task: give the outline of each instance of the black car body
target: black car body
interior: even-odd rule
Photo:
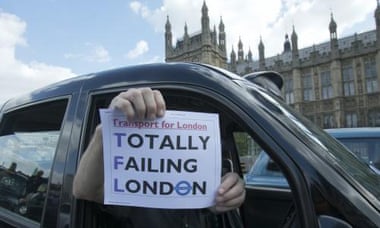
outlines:
[[[379,176],[360,161],[329,135],[289,108],[279,97],[263,87],[224,70],[205,65],[186,63],[172,63],[135,66],[85,75],[51,85],[8,102],[1,108],[0,137],[20,132],[27,132],[29,139],[36,133],[44,132],[46,140],[34,150],[35,162],[24,166],[45,169],[48,174],[49,182],[40,222],[34,222],[27,218],[0,208],[0,225],[20,227],[99,227],[112,226],[112,221],[96,209],[92,203],[75,199],[72,195],[72,183],[78,162],[99,120],[98,108],[107,107],[113,97],[120,92],[135,87],[151,87],[160,90],[164,95],[169,110],[181,110],[219,113],[222,142],[222,157],[233,165],[233,170],[242,176],[239,153],[243,150],[251,150],[251,140],[268,153],[284,174],[291,189],[259,187],[246,184],[246,200],[240,209],[240,216],[245,227],[279,227],[286,225],[304,227],[333,227],[338,224],[342,227],[380,227],[380,201]],[[0,160],[6,152],[0,150]],[[54,147],[53,153],[46,145]],[[43,165],[48,163],[51,158],[51,166]],[[241,144],[243,138],[249,142]]]

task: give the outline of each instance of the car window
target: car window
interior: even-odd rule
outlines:
[[[243,174],[246,174],[250,170],[259,154],[262,149],[261,148],[247,132],[234,132],[233,135],[234,140],[241,160],[241,165]]]
[[[159,89],[164,95],[168,110],[176,110],[215,113],[219,114],[220,127],[222,140],[222,172],[227,172],[232,171],[240,173],[241,169],[239,159],[239,155],[232,134],[235,130],[233,129],[239,129],[239,124],[243,122],[236,117],[230,110],[228,107],[207,95],[191,92],[181,91],[173,89]],[[91,106],[88,115],[88,120],[85,127],[87,130],[85,137],[85,144],[87,144],[96,126],[99,122],[98,108],[106,108],[111,100],[117,93],[109,93],[105,94],[94,95],[91,100]],[[85,211],[91,211],[91,217],[92,218],[84,218],[86,223],[85,226],[92,227],[99,227],[99,224],[104,224],[106,219],[107,225],[114,224],[115,220],[121,219],[117,217],[118,212],[114,209],[109,209],[109,207],[105,210],[97,205],[87,202],[82,202],[84,205]],[[164,213],[162,209],[160,212],[165,214],[169,211],[169,213],[192,215],[194,210],[166,210]],[[138,209],[142,213],[133,212],[134,210],[130,213],[137,217],[140,216],[150,215],[153,211],[149,209]],[[164,220],[160,221],[163,224],[156,224],[164,227],[168,227]],[[108,219],[110,215],[115,215],[110,221]],[[207,214],[207,216],[215,216],[212,214]],[[220,218],[207,218],[210,219],[222,219]],[[90,213],[86,213],[84,214],[89,215]]]
[[[260,146],[247,132],[234,132],[233,134],[236,146],[238,150],[245,182],[247,186],[252,187],[260,187],[281,188],[285,188],[290,190],[288,183],[282,172],[280,168]]]
[[[67,100],[59,100],[45,103],[41,103],[9,112],[4,115],[1,121],[0,130],[0,210],[7,210],[40,223],[48,184],[48,180],[53,161],[63,119],[66,110]]]

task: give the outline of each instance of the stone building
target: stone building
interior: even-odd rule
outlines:
[[[252,61],[250,52],[241,62],[242,57],[235,59],[235,54],[232,49],[229,70],[242,75],[250,72],[266,70],[273,70],[281,73],[284,78],[283,96],[286,102],[321,127],[326,128],[380,126],[380,94],[379,90],[380,76],[377,72],[380,72],[380,8],[379,3],[375,11],[376,29],[342,38],[337,37],[337,26],[332,13],[329,26],[330,36],[330,41],[303,48],[298,50],[298,36],[294,27],[290,39],[286,34],[283,52],[276,56],[265,58],[263,41],[261,39],[258,47],[260,60]],[[241,48],[242,44],[239,42],[237,47]],[[245,56],[241,52],[237,55]]]
[[[187,62],[199,62],[209,64],[227,69],[226,40],[225,28],[221,17],[217,34],[216,27],[215,25],[211,30],[209,20],[207,4],[204,1],[201,11],[202,12],[201,19],[201,31],[195,33],[190,36],[188,32],[187,26],[185,23],[183,38],[178,40],[177,41],[175,46],[172,45],[172,38],[171,25],[168,16],[165,28],[165,61],[168,62],[182,61]]]
[[[337,37],[337,26],[332,13],[328,28],[330,32],[330,41],[299,49],[298,45],[298,36],[294,27],[291,36],[285,35],[284,48],[283,52],[275,56],[265,57],[265,47],[262,38],[258,44],[259,60],[253,60],[251,49],[245,56],[242,43],[239,38],[237,55],[233,47],[230,56],[231,61],[227,62],[226,54],[226,37],[222,20],[219,26],[219,42],[217,42],[215,27],[213,31],[210,30],[206,4],[204,3],[202,9],[202,31],[189,38],[186,25],[183,39],[177,41],[176,47],[172,47],[171,26],[168,18],[166,25],[165,40],[167,62],[176,61],[183,61],[202,62],[225,68],[240,75],[263,70],[273,70],[281,73],[284,78],[284,86],[282,91],[285,101],[316,124],[323,128],[357,127],[370,126],[380,126],[380,92],[379,88],[380,78],[380,7],[378,3],[375,13],[376,29],[342,38]]]

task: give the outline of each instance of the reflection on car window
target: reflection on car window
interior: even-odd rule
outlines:
[[[238,151],[241,163],[242,169],[243,174],[247,173],[251,168],[252,167],[254,162],[262,149],[261,148],[251,137],[248,133],[244,132],[233,132],[234,141]]]
[[[288,183],[282,172],[279,167],[259,145],[247,132],[234,132],[233,136],[239,155],[245,182],[247,186],[273,187],[278,188],[284,188],[288,189],[289,187]]]
[[[0,137],[0,210],[6,209],[16,214],[24,216],[37,222],[40,222],[48,186],[48,180],[60,133],[63,118],[66,108],[67,101],[57,101],[44,104],[40,104],[5,114],[1,122]]]

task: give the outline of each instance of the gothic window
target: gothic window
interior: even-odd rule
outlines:
[[[345,116],[345,123],[346,127],[352,128],[353,127],[357,127],[358,125],[358,121],[357,114],[353,112],[349,113],[346,113]]]
[[[379,91],[378,90],[378,83],[377,78],[376,65],[375,58],[372,57],[372,58],[365,59],[364,64],[365,69],[365,73],[366,85],[367,93],[371,93]]]
[[[330,71],[322,71],[320,74],[321,85],[322,93],[322,99],[328,99],[333,97],[333,89],[332,84]]]
[[[369,111],[368,116],[368,125],[371,127],[380,127],[380,110],[371,110],[373,111]]]
[[[335,126],[335,124],[334,115],[330,113],[328,114],[324,114],[323,117],[323,128],[327,129],[328,128],[334,128]]]
[[[287,104],[291,104],[294,103],[294,94],[293,83],[293,79],[292,79],[288,77],[289,78],[285,78],[284,90],[285,92],[285,100]]]
[[[353,69],[352,65],[345,65],[347,66],[343,66],[342,70],[343,88],[343,92],[344,96],[351,96],[355,95],[355,82],[354,78]]]
[[[306,73],[308,74],[303,75],[302,81],[303,85],[303,100],[306,101],[310,101],[314,100],[314,96],[313,83],[312,75],[310,73]]]

